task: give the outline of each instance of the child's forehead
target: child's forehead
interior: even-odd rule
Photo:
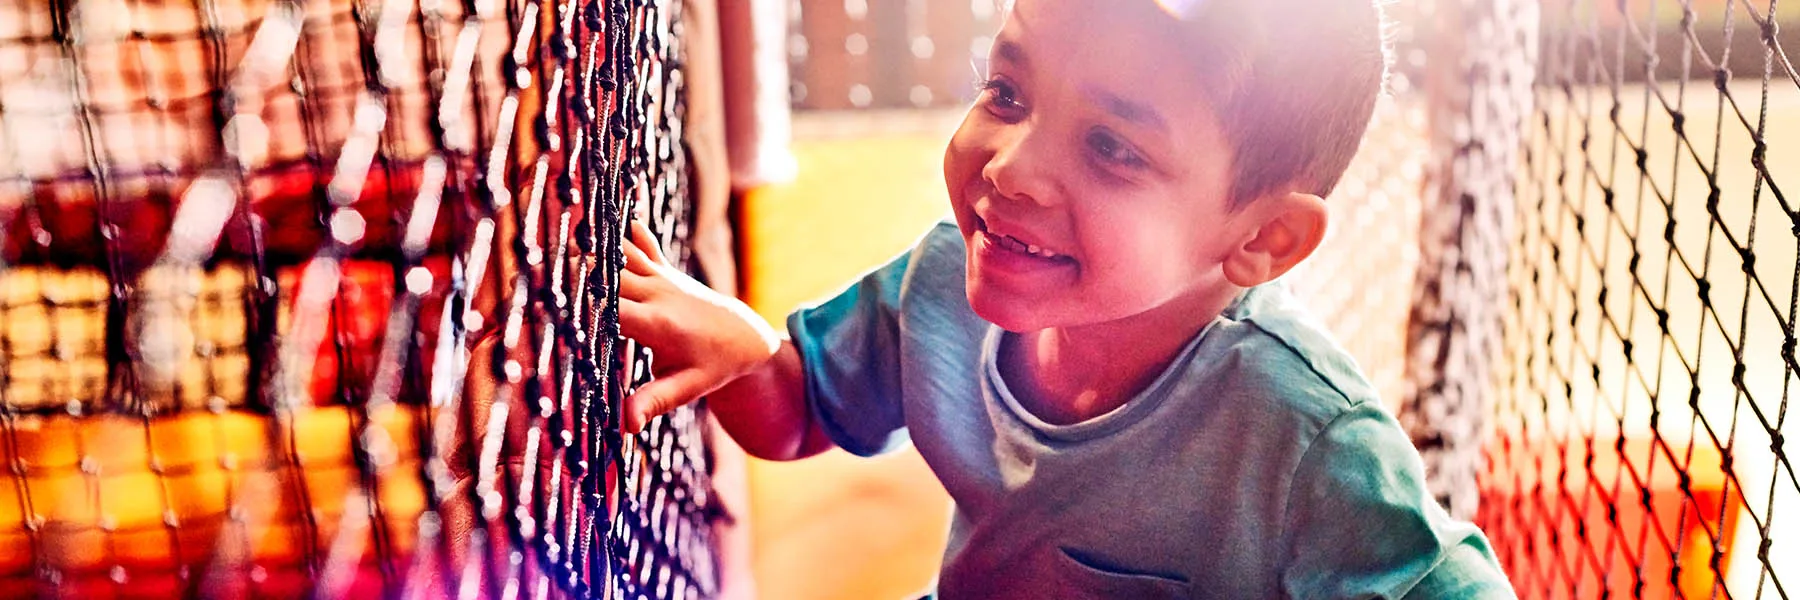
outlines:
[[[1117,95],[1152,99],[1159,88],[1175,96],[1174,100],[1220,105],[1238,85],[1246,49],[1216,21],[1217,14],[1194,16],[1204,0],[1018,0],[1012,3],[991,55],[994,61],[1032,68],[1047,75],[1080,79],[1079,83],[1104,85]]]
[[[1026,45],[1039,53],[1067,52],[1112,59],[1135,57],[1165,63],[1171,67],[1197,67],[1204,71],[1208,65],[1239,62],[1256,51],[1261,42],[1260,23],[1248,15],[1240,1],[1203,0],[1017,0],[1008,5],[1000,36],[1033,42]]]
[[[1164,33],[1181,21],[1166,10],[1161,0],[1017,0],[1009,3],[1005,21],[1009,29],[1028,30],[1051,29],[1058,33],[1067,33],[1072,28],[1101,33]],[[1144,40],[1129,38],[1100,37],[1064,40],[1073,44],[1099,44],[1131,42],[1138,46]]]

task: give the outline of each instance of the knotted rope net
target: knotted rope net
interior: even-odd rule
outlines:
[[[689,265],[681,1],[665,0],[8,0],[0,6],[0,451],[9,478],[0,495],[0,594],[93,596],[708,597],[717,587],[709,525],[719,512],[710,490],[704,409],[684,408],[627,437],[612,407],[649,373],[648,354],[617,337],[616,287],[624,225],[634,213],[648,220],[674,261]]]
[[[1800,153],[1800,79],[1791,58],[1800,28],[1782,3],[1744,0],[1543,1],[1532,109],[1522,118],[1522,163],[1517,173],[1501,383],[1482,483],[1481,519],[1523,597],[1790,598],[1800,590],[1800,495],[1789,438],[1800,431],[1789,405],[1796,388],[1795,305],[1800,284],[1800,205],[1789,195]]]

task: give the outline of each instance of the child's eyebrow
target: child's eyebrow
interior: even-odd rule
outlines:
[[[1012,40],[1002,39],[995,42],[993,49],[993,56],[1000,60],[1008,62],[1023,68],[1029,64],[1023,47]]]
[[[1092,101],[1100,105],[1109,113],[1122,120],[1152,129],[1161,134],[1167,134],[1169,128],[1166,119],[1152,106],[1130,100],[1097,87],[1085,85],[1081,87],[1081,92]]]

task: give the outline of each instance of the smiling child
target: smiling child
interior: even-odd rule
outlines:
[[[1512,597],[1482,533],[1448,517],[1426,492],[1418,454],[1347,355],[1273,282],[1316,250],[1328,224],[1325,199],[1347,166],[1367,126],[1385,74],[1380,10],[1368,0],[1201,0],[1182,4],[1144,0],[1018,0],[994,43],[981,96],[949,143],[943,168],[955,219],[927,233],[915,248],[823,303],[793,313],[783,338],[736,301],[711,293],[667,267],[641,230],[630,248],[622,289],[621,327],[655,351],[660,378],[626,400],[626,428],[704,394],[732,436],[759,457],[794,460],[835,446],[866,456],[914,443],[956,502],[955,516],[936,591],[942,598],[1220,598]]]

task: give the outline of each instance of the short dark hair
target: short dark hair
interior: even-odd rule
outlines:
[[[1360,145],[1385,82],[1387,66],[1385,25],[1379,0],[1197,0],[1182,18],[1196,47],[1190,63],[1205,72],[1219,120],[1234,151],[1230,197],[1233,208],[1284,188],[1326,197],[1338,183]]]

